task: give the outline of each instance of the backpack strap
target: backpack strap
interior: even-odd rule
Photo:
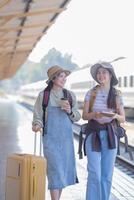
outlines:
[[[47,89],[49,88],[45,88],[43,94],[42,108],[43,110],[43,136],[45,133],[44,129],[45,125],[45,117],[46,109],[48,105],[50,94],[50,90]]]
[[[126,133],[126,130],[122,127],[120,126],[119,122],[117,122],[117,126],[120,127],[116,130],[118,130],[117,135],[117,140],[118,144],[117,149],[117,154],[120,155],[120,139],[124,137],[125,150],[126,154],[127,152],[131,153],[128,151],[128,137]]]
[[[130,153],[128,150],[128,138],[126,132],[123,137],[124,137],[125,150],[126,154],[128,151]],[[122,138],[118,137],[117,138],[117,155],[120,155],[120,139]]]
[[[43,98],[43,102],[42,103],[43,109],[47,107],[48,105],[49,98],[50,92],[49,90],[45,89],[44,91]]]
[[[83,145],[83,135],[86,134],[86,128],[87,130],[88,123],[84,123],[86,124],[82,124],[80,128],[79,138],[79,142],[78,149],[79,159],[82,159],[83,157],[82,147]],[[85,155],[85,152],[84,153]]]
[[[128,152],[128,137],[125,130],[122,132],[125,133],[121,135],[120,133],[117,133],[117,139],[118,143],[117,154],[120,155],[120,139],[124,137],[125,151],[126,152]],[[117,115],[119,112],[119,108],[120,104],[119,99],[121,95],[121,91],[116,89],[115,88],[116,100],[116,111]],[[116,119],[117,126],[121,128],[119,129],[123,129],[125,128],[121,127],[120,122],[117,120]]]
[[[68,89],[63,88],[63,92],[64,98],[67,98],[70,104],[70,105],[72,109],[72,106],[73,102],[71,93],[67,90]]]
[[[100,85],[96,85],[91,91],[91,93],[89,105],[89,112],[91,112],[94,104],[94,102],[96,98],[97,93],[100,87]]]
[[[82,124],[81,126],[79,136],[79,142],[78,149],[79,159],[82,159],[83,157],[82,149],[83,143],[83,137],[82,128]]]

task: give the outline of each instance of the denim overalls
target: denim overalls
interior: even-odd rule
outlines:
[[[47,169],[48,185],[48,189],[61,189],[69,185],[75,184],[77,181],[75,159],[74,149],[73,138],[72,123],[65,111],[64,111],[60,109],[62,108],[49,105],[47,109],[47,117],[45,127],[45,133],[43,137],[43,146],[44,156],[46,157],[47,161]]]

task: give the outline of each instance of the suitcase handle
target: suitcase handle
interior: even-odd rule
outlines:
[[[35,133],[34,136],[34,155],[36,155],[37,141],[37,133]],[[41,157],[42,149],[42,134],[41,130],[39,135],[40,139],[40,147],[39,154]]]

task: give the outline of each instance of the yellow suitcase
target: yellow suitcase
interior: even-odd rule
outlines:
[[[7,159],[6,180],[5,200],[45,200],[46,177],[46,164],[47,166],[46,160],[44,157],[35,155],[28,154],[11,154]],[[35,136],[34,154],[35,154],[36,150],[36,133]],[[40,149],[40,156],[41,154],[41,148]],[[40,137],[40,141],[41,141],[41,135]],[[41,143],[40,142],[40,147],[41,147]]]

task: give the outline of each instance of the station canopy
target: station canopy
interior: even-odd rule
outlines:
[[[55,21],[57,17],[60,13],[66,9],[66,5],[71,0],[0,0],[0,80],[6,79],[12,77],[27,58],[30,53],[42,36],[46,33],[49,28]]]

